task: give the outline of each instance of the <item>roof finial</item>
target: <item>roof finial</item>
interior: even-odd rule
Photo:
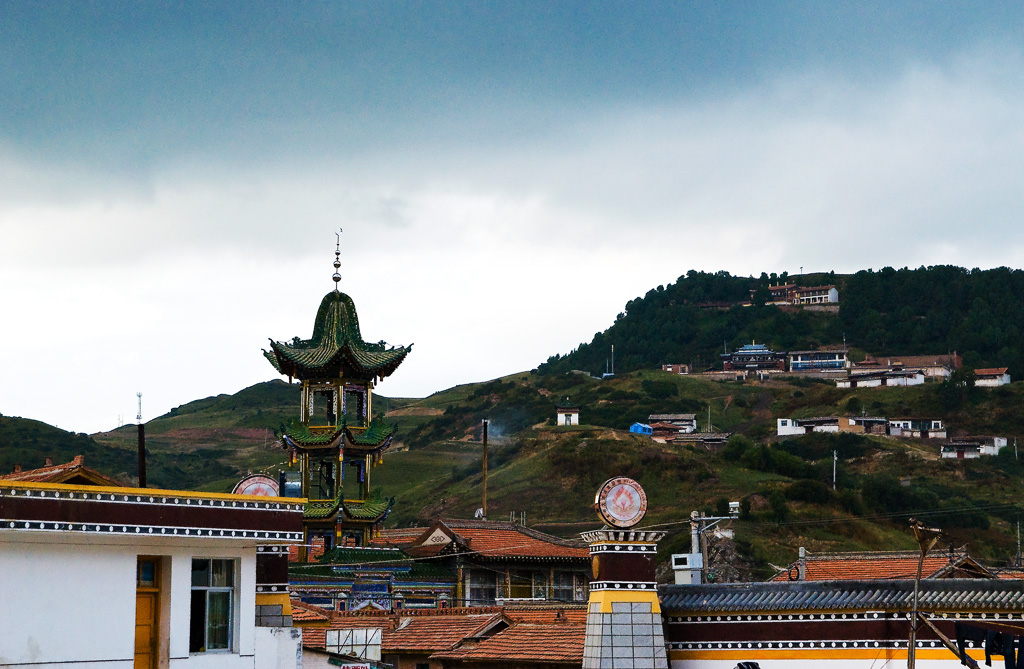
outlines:
[[[335,259],[333,264],[335,271],[332,278],[335,283],[335,287],[336,293],[339,289],[339,283],[341,279],[341,275],[338,271],[341,265],[340,260],[340,235],[343,229],[339,227],[339,231],[335,233],[336,235],[336,244]]]

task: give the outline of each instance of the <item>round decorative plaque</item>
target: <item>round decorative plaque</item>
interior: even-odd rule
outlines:
[[[263,496],[268,496],[275,497],[280,495],[278,482],[272,478],[264,475],[257,474],[248,476],[242,479],[232,490],[232,494]]]
[[[607,480],[599,490],[595,500],[595,504],[600,516],[608,525],[619,528],[629,528],[634,526],[642,520],[647,510],[647,502],[644,490],[637,482],[629,478],[618,477]]]

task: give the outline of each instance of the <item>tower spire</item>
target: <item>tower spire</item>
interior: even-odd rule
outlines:
[[[335,288],[336,292],[339,291],[339,285],[341,278],[339,271],[341,265],[340,260],[340,235],[343,229],[339,227],[339,231],[335,233],[336,235],[336,244],[335,259],[333,263],[335,270],[332,278],[335,283]]]

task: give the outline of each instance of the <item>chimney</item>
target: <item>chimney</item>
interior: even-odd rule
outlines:
[[[78,466],[83,466],[84,464],[84,456],[80,454],[81,455],[76,455],[72,462],[73,465]]]
[[[44,462],[44,466],[47,467],[52,467],[53,465],[53,458],[48,456],[49,457],[45,457]]]
[[[21,473],[22,471],[22,466],[20,463],[16,463],[13,467],[12,473]]]

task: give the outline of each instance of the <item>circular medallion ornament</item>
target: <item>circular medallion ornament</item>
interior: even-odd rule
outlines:
[[[629,478],[619,477],[610,479],[604,483],[597,493],[595,504],[600,516],[608,525],[619,528],[629,528],[634,526],[642,520],[647,510],[647,502],[645,492],[637,482]]]
[[[232,494],[276,497],[280,494],[278,482],[268,476],[256,474],[245,477],[232,489]]]

